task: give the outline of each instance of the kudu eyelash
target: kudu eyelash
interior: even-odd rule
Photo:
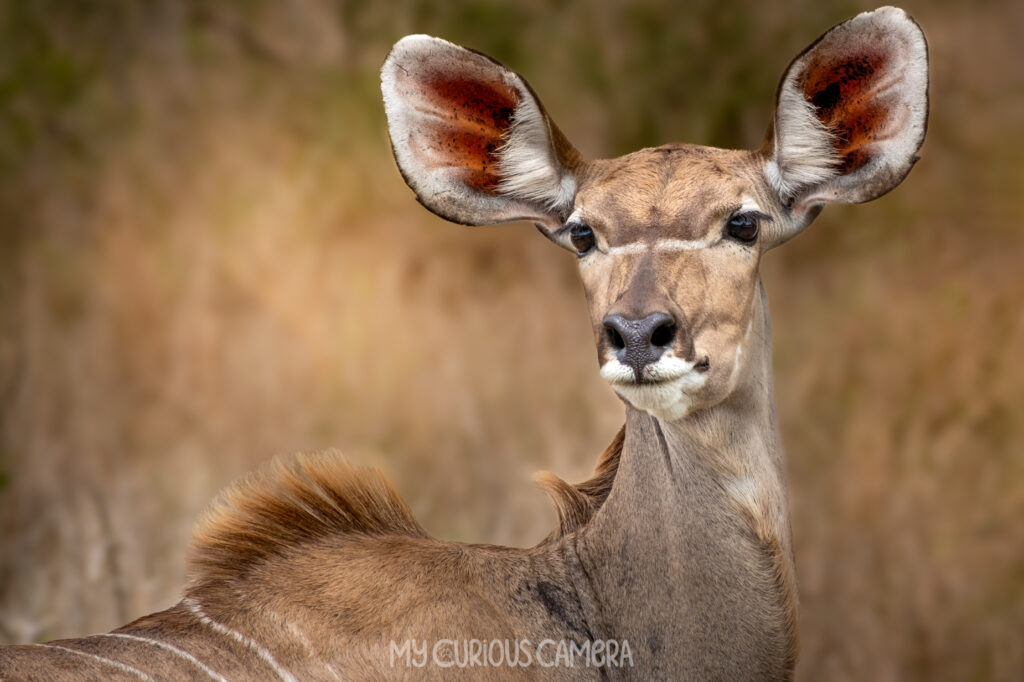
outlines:
[[[729,215],[726,221],[739,217],[748,217],[759,222],[772,222],[774,221],[773,217],[760,211],[754,210],[737,210]]]

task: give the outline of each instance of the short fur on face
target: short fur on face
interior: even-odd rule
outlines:
[[[584,161],[556,127],[524,79],[486,56],[435,38],[413,35],[398,42],[382,69],[382,86],[394,154],[406,180],[424,206],[452,221],[485,225],[525,218],[533,221],[555,242],[575,252],[573,234],[590,229],[594,245],[578,255],[604,377],[626,402],[671,421],[722,401],[743,384],[747,373],[744,355],[760,300],[758,268],[761,254],[805,229],[826,202],[866,202],[894,188],[909,173],[923,140],[927,116],[927,47],[919,26],[900,9],[885,7],[859,15],[831,29],[793,60],[782,77],[767,138],[759,150],[739,152],[675,143],[610,160]],[[656,312],[672,317],[674,335],[670,347],[640,371],[623,365],[610,347],[604,321],[612,314],[634,321]],[[754,216],[760,234],[752,241],[737,240],[727,226],[737,216]]]

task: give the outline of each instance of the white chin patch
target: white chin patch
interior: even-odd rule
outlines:
[[[693,404],[692,394],[705,384],[707,375],[694,370],[694,364],[674,357],[663,357],[656,362],[644,368],[643,376],[646,383],[637,383],[632,368],[613,358],[603,365],[600,371],[601,376],[610,383],[614,391],[631,405],[662,420],[673,421],[684,417],[690,410]]]

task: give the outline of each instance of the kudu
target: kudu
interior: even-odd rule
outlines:
[[[768,136],[756,152],[672,144],[609,160],[587,161],[569,144],[523,79],[486,56],[435,38],[410,35],[396,44],[382,68],[382,90],[394,154],[405,180],[428,209],[456,223],[485,224],[525,219],[578,257],[603,375],[626,405],[626,425],[603,455],[592,480],[572,486],[547,473],[543,479],[558,507],[561,528],[530,549],[449,543],[430,538],[379,474],[351,468],[336,456],[295,457],[229,489],[200,522],[190,550],[190,580],[181,603],[104,635],[2,649],[0,676],[6,679],[110,678],[333,679],[512,677],[767,680],[791,678],[797,654],[795,581],[782,450],[773,402],[769,318],[758,269],[761,255],[806,228],[826,202],[866,202],[896,187],[909,172],[924,137],[927,113],[927,50],[921,30],[902,10],[886,7],[835,26],[794,60],[781,79]]]

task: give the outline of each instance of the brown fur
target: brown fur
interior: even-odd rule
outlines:
[[[798,608],[797,585],[792,554],[785,549],[780,538],[774,534],[758,533],[755,537],[765,562],[764,570],[773,578],[774,588],[778,598],[783,635],[787,644],[784,651],[784,665],[788,677],[793,675],[799,657]],[[747,523],[754,528],[760,528],[756,518],[747,518]]]
[[[625,434],[624,425],[599,457],[593,476],[585,481],[577,484],[570,484],[548,470],[536,473],[534,479],[546,492],[555,506],[559,519],[559,527],[546,538],[545,542],[552,542],[584,527],[601,507],[611,491],[619,465]]]
[[[311,455],[300,454],[287,458],[279,458],[260,471],[247,476],[224,491],[200,519],[193,535],[188,557],[189,592],[235,580],[256,565],[331,536],[382,536],[429,537],[379,470],[351,466],[341,454],[333,451]],[[571,485],[550,472],[538,472],[535,477],[552,499],[559,517],[559,527],[543,542],[552,542],[581,528],[596,514],[612,489],[626,432],[623,426],[599,457],[593,477]]]
[[[200,520],[194,533],[188,557],[190,591],[216,583],[236,580],[252,567],[303,545],[337,534],[382,536],[395,535],[426,538],[427,534],[413,517],[411,511],[379,471],[352,467],[337,451],[276,460],[263,470],[246,477],[225,491]]]
[[[436,678],[438,670],[388,667],[389,641],[467,638],[630,642],[636,648],[636,670],[566,668],[549,672],[562,680],[627,675],[653,679],[791,680],[797,656],[795,580],[782,450],[772,400],[770,324],[758,267],[762,253],[802,229],[817,210],[798,214],[784,203],[766,171],[767,154],[672,144],[607,161],[579,162],[542,109],[516,142],[528,157],[506,166],[521,174],[519,185],[495,174],[494,161],[511,128],[509,111],[531,93],[518,76],[468,50],[431,38],[409,37],[385,63],[384,94],[394,141],[405,147],[396,157],[424,205],[457,221],[498,222],[549,211],[539,217],[552,240],[571,247],[573,228],[591,227],[593,240],[578,254],[603,372],[627,405],[625,425],[604,452],[591,479],[573,486],[545,471],[537,479],[555,502],[560,528],[530,549],[443,542],[430,538],[379,472],[355,468],[333,453],[280,460],[228,489],[200,521],[189,554],[189,583],[183,603],[104,636],[0,651],[0,667],[22,677],[64,675],[72,655],[89,666],[89,673],[143,677],[141,670],[160,670],[169,650],[194,652],[233,676],[314,679]],[[806,74],[803,104],[850,124],[833,199],[862,200],[890,188],[916,150],[913,126],[902,144],[878,149],[895,155],[876,175],[855,156],[882,117],[862,101],[876,87],[870,31],[853,32],[860,40],[829,40],[818,41],[828,59]],[[610,312],[634,321],[659,312],[677,328],[663,346],[662,375],[643,374],[662,359],[622,374],[615,347],[623,345],[603,328]],[[894,38],[912,43],[915,30],[901,11],[889,9],[858,20],[872,31],[891,27]],[[765,237],[738,238],[730,226],[742,210],[764,223]],[[485,671],[489,678],[518,678],[534,671],[503,668]],[[573,225],[558,227],[571,203]],[[502,196],[510,186],[529,200]]]

